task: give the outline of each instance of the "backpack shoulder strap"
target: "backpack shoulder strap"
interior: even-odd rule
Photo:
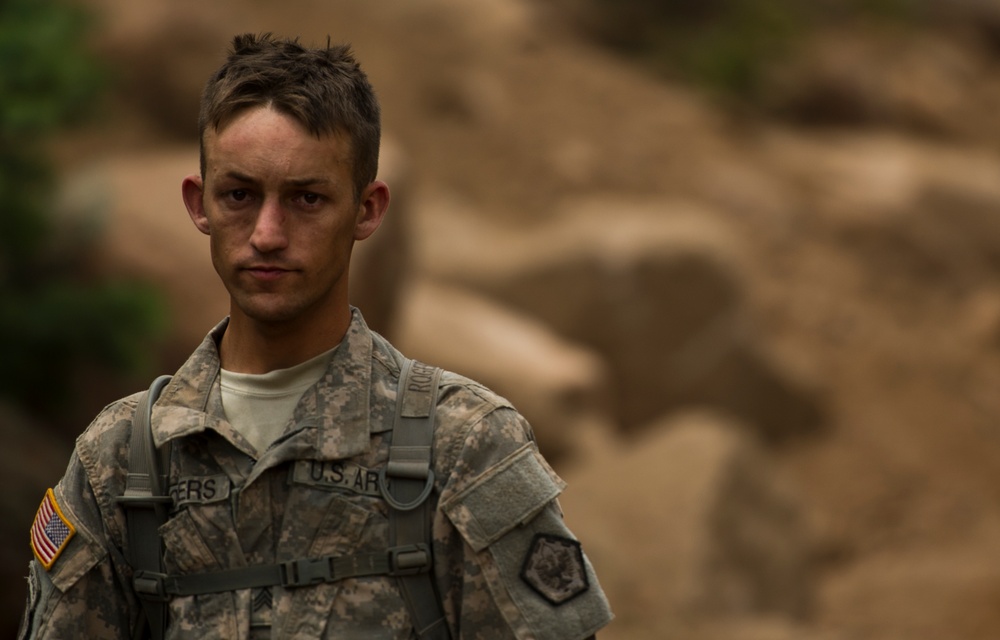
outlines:
[[[390,434],[389,460],[380,473],[380,488],[390,507],[390,558],[385,562],[360,562],[348,557],[356,575],[395,574],[419,640],[449,640],[450,635],[437,591],[432,569],[431,512],[428,498],[433,488],[432,449],[438,386],[441,370],[416,361],[406,360],[401,373],[393,428]],[[130,457],[125,494],[118,499],[126,511],[128,534],[127,558],[134,570],[133,586],[140,599],[152,639],[157,640],[165,635],[167,603],[171,594],[225,591],[258,583],[247,578],[247,569],[197,576],[197,586],[162,574],[162,543],[157,530],[166,519],[166,509],[171,499],[165,493],[166,480],[160,474],[169,462],[169,447],[165,446],[157,453],[152,439],[150,413],[153,404],[170,378],[162,375],[140,399],[134,416],[130,438]],[[286,584],[288,568],[276,565],[250,569],[264,573],[258,584]],[[308,568],[315,562],[326,564],[332,559],[324,558],[318,561],[285,563]],[[304,584],[322,581],[307,575]],[[349,570],[335,572],[342,578],[351,575]],[[140,621],[136,637],[141,636],[145,624]],[[357,570],[357,564],[372,565],[370,569]],[[279,579],[275,580],[272,569],[278,569]]]
[[[401,371],[393,429],[390,433],[389,460],[381,472],[380,485],[384,497],[390,505],[390,546],[395,547],[418,546],[426,552],[429,565],[432,546],[430,525],[432,516],[428,497],[433,487],[432,448],[440,369],[416,361],[406,360]],[[397,577],[399,587],[408,607],[417,637],[423,640],[449,640],[449,631],[438,595],[432,565],[429,569]]]
[[[140,397],[133,419],[130,435],[129,464],[125,492],[117,501],[125,508],[128,536],[127,558],[133,569],[133,585],[140,600],[153,640],[164,637],[166,621],[166,598],[148,597],[149,588],[143,588],[145,574],[161,574],[161,542],[158,529],[166,519],[170,499],[166,494],[166,481],[162,474],[169,464],[169,445],[163,447],[158,453],[153,441],[151,427],[151,414],[152,406],[171,377],[160,375]],[[140,638],[145,626],[141,619],[135,635]]]

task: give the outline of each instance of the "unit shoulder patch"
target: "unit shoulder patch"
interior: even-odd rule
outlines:
[[[30,542],[36,558],[41,565],[47,570],[51,568],[70,540],[76,533],[75,528],[63,514],[55,498],[54,493],[50,487],[46,493],[37,512],[30,531]]]
[[[560,606],[590,589],[581,546],[578,541],[568,538],[546,534],[536,534],[525,558],[520,576],[530,587],[552,605]]]

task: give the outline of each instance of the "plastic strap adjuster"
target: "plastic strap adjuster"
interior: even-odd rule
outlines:
[[[421,574],[429,570],[431,566],[431,554],[428,544],[415,544],[395,547],[389,549],[389,576],[401,576]]]
[[[335,578],[331,561],[329,557],[314,559],[303,559],[290,561],[280,564],[281,585],[287,587],[297,587],[313,585],[328,582],[333,582]]]
[[[167,576],[161,573],[140,570],[135,572],[133,579],[133,587],[137,595],[142,599],[155,602],[167,602],[170,598],[165,583]]]

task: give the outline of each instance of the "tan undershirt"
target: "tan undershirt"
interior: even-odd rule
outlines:
[[[262,374],[246,374],[222,370],[220,382],[223,408],[230,424],[254,446],[259,457],[281,433],[293,414],[295,408],[303,393],[320,379],[326,370],[333,353],[333,349],[291,368],[277,370]]]

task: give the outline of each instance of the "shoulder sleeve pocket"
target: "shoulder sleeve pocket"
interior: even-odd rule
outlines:
[[[473,549],[478,552],[484,549],[515,527],[531,520],[562,492],[565,484],[544,461],[533,445],[529,443],[520,448],[495,467],[478,478],[468,487],[448,500],[442,507],[443,511]]]
[[[77,516],[68,507],[68,501],[63,498],[62,485],[46,494],[31,530],[31,539],[35,557],[40,566],[45,566],[48,576],[55,587],[64,592],[74,585],[81,577],[92,569],[106,554]]]
[[[65,592],[102,560],[106,555],[96,543],[84,536],[78,536],[70,542],[66,551],[49,572],[49,576],[56,587],[61,591]]]
[[[471,590],[482,588],[484,596],[491,598],[515,637],[542,640],[577,640],[590,637],[613,618],[607,599],[580,544],[566,526],[556,500],[566,485],[549,467],[533,445],[528,444],[519,449],[443,504],[442,509],[475,554],[476,575],[481,575],[486,586],[468,585]]]

